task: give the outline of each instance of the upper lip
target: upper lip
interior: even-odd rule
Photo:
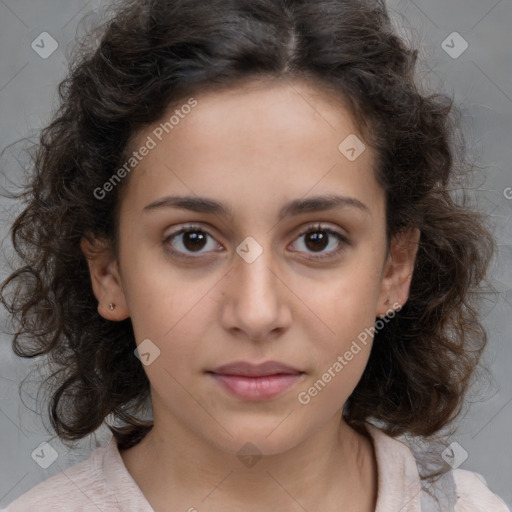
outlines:
[[[216,368],[211,372],[216,374],[254,377],[258,377],[281,374],[299,374],[303,372],[287,365],[276,361],[270,361],[259,364],[253,364],[248,362],[240,361],[238,362],[230,363]]]

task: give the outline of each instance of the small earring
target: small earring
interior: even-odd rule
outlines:
[[[116,307],[114,303],[110,303],[109,306],[110,311],[113,311],[115,308]]]

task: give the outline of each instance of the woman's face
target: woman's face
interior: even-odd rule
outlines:
[[[342,407],[360,379],[368,359],[372,340],[368,333],[377,316],[406,301],[416,248],[396,245],[393,261],[386,258],[385,194],[373,175],[374,153],[358,133],[347,111],[319,90],[301,82],[293,82],[197,95],[195,107],[165,113],[162,124],[176,114],[168,134],[159,122],[140,133],[133,147],[153,146],[130,174],[120,208],[119,261],[105,268],[95,287],[102,315],[115,321],[131,316],[134,332],[151,386],[155,427],[181,429],[233,454],[249,441],[265,454],[284,452],[333,420],[339,423]],[[242,361],[256,365],[273,360],[291,368],[288,376],[275,377],[283,369],[269,369],[270,377],[243,377],[240,370],[222,371],[221,366]],[[117,303],[114,312],[103,307],[110,302]],[[325,198],[336,199],[328,209],[324,204]],[[191,228],[189,233],[176,234],[183,228]]]

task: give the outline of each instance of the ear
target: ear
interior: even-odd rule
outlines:
[[[388,256],[383,270],[381,286],[381,291],[377,308],[378,316],[389,314],[392,309],[397,309],[396,303],[402,306],[407,302],[409,295],[409,291],[421,232],[418,228],[410,227],[396,234],[393,238]]]
[[[82,237],[80,246],[87,260],[94,294],[98,302],[98,312],[103,318],[113,321],[120,321],[124,320],[130,316],[127,308],[124,291],[120,275],[117,261],[110,246],[105,241],[94,238],[90,238]],[[114,305],[113,310],[109,305]]]

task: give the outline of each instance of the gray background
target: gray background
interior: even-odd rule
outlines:
[[[479,208],[488,215],[499,243],[499,250],[493,262],[492,279],[500,296],[485,307],[485,321],[489,334],[489,344],[482,364],[491,370],[491,378],[482,372],[469,398],[465,413],[459,420],[459,430],[450,441],[456,441],[468,452],[468,457],[460,467],[483,474],[491,490],[512,506],[512,445],[510,438],[512,411],[512,380],[509,364],[512,360],[510,333],[512,306],[512,188],[510,165],[512,158],[512,68],[510,28],[512,24],[512,0],[434,0],[400,1],[394,0],[387,3],[405,36],[421,47],[422,68],[431,87],[442,87],[462,106],[464,127],[470,147],[484,171],[485,181],[479,182],[474,194]],[[44,126],[57,102],[56,86],[67,73],[67,57],[76,37],[97,20],[102,0],[0,0],[0,150],[24,137],[35,140],[39,129]],[[18,394],[18,385],[25,377],[38,378],[31,370],[33,362],[20,360],[11,352],[6,313],[2,309],[0,316],[0,506],[5,506],[37,483],[88,456],[95,445],[91,438],[78,443],[76,451],[70,451],[45,431],[36,403],[36,388],[24,387],[23,404]],[[1,280],[7,276],[9,247],[6,232],[20,206],[17,202],[0,200],[0,237],[2,244]],[[16,160],[17,152],[7,150],[1,160],[2,170],[1,185],[23,178],[22,162]],[[41,468],[30,455],[41,442],[49,442],[59,456],[47,469]],[[30,45],[43,32],[48,32],[58,43],[58,49],[45,60]],[[442,48],[444,40],[452,53],[462,48],[462,40],[449,35],[457,31],[468,44],[467,50],[455,59]],[[100,444],[109,434],[101,429],[98,437]]]

